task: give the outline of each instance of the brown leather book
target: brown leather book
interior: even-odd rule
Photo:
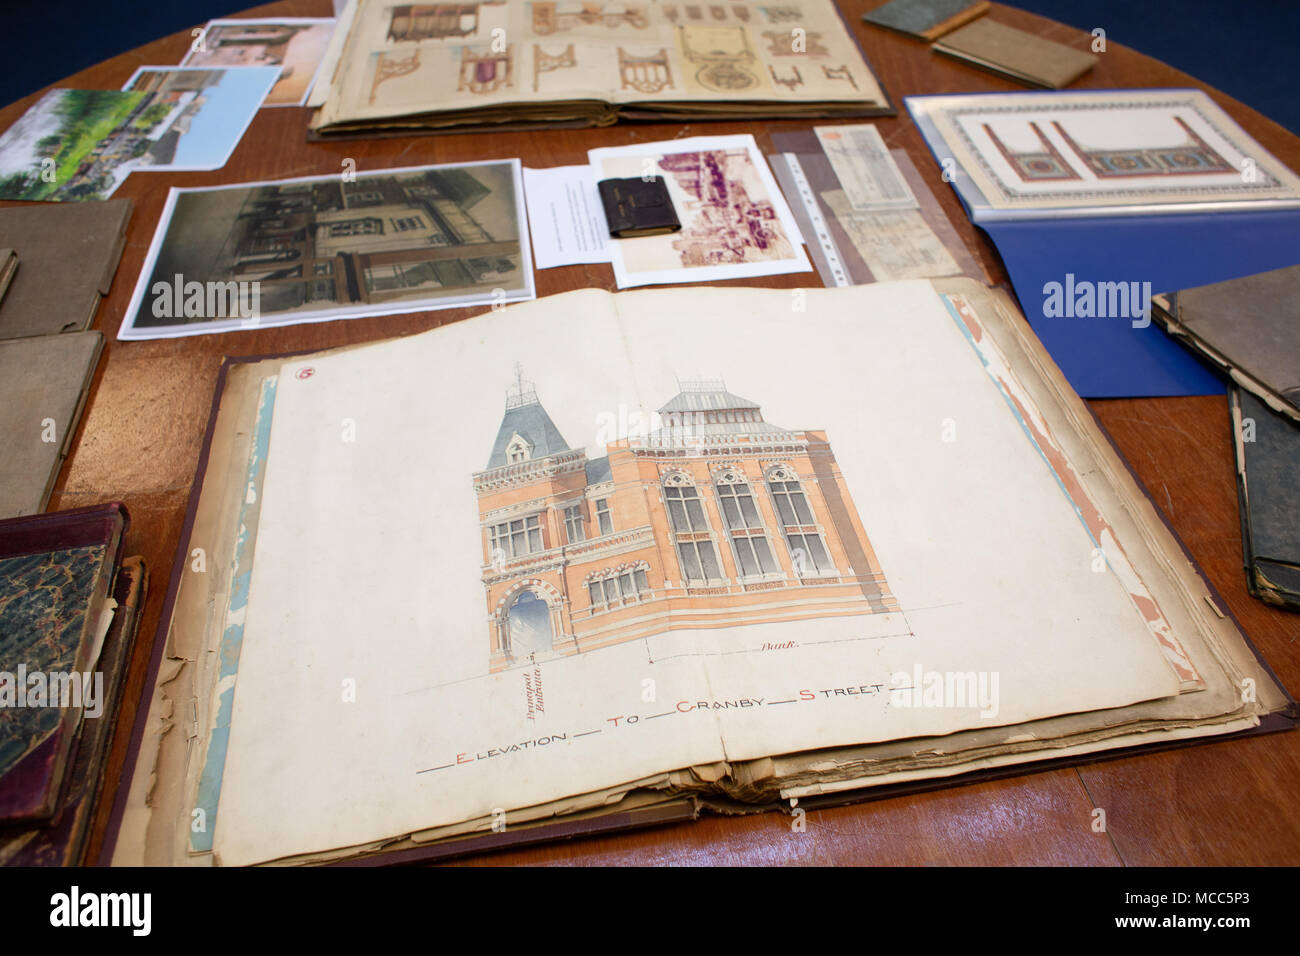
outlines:
[[[123,505],[110,504],[0,522],[0,827],[53,821],[61,807],[80,724],[102,717],[102,680],[94,677],[107,631],[116,569],[128,518]]]
[[[102,712],[95,718],[81,721],[62,810],[52,824],[33,828],[0,831],[0,865],[15,866],[79,865],[83,862],[89,829],[104,783],[104,769],[123,695],[123,690],[147,587],[148,576],[141,557],[130,557],[121,562],[113,594],[117,606],[95,669],[104,674]]]

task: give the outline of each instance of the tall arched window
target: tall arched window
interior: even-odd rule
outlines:
[[[797,475],[789,467],[782,465],[768,470],[767,485],[789,549],[794,570],[798,575],[827,573],[835,570],[816,525],[814,516]]]
[[[766,532],[754,502],[750,486],[742,474],[733,469],[728,469],[715,477],[715,489],[740,573],[746,577],[779,572],[779,567],[772,553]]]
[[[701,583],[710,580],[717,580],[723,577],[718,557],[711,538],[702,500],[692,479],[684,473],[674,472],[663,479],[663,490],[684,582]]]

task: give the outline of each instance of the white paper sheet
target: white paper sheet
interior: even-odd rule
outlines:
[[[591,167],[586,164],[541,169],[523,168],[523,180],[536,269],[544,269],[573,264],[609,262],[611,242]]]

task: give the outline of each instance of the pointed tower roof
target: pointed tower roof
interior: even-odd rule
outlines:
[[[534,386],[522,378],[522,367],[516,364],[516,382],[507,393],[506,407],[487,466],[490,469],[510,464],[512,446],[522,445],[527,460],[535,460],[571,450],[538,399]]]

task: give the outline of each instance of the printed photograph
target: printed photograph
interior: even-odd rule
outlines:
[[[441,166],[207,188],[173,189],[119,338],[148,338],[216,332],[241,328],[516,301],[533,298],[531,263],[521,220],[522,192],[518,160],[489,163]]]
[[[0,199],[39,201],[101,200],[111,196],[133,169],[148,165],[154,156],[168,156],[167,132],[185,111],[192,97],[176,93],[58,89],[50,91],[0,137]]]
[[[124,87],[124,91],[143,92],[174,99],[184,105],[166,131],[142,158],[140,163],[153,169],[206,170],[222,168],[242,137],[252,119],[279,77],[279,70],[273,67],[249,67],[206,69],[178,67],[142,67]]]
[[[671,234],[622,240],[613,244],[613,262],[619,287],[762,276],[810,270],[797,226],[751,136],[700,137],[681,141],[681,152],[666,152],[664,143],[594,150],[589,154],[598,179],[659,175],[666,182],[682,230]]]
[[[675,200],[682,229],[658,242],[637,243],[625,248],[624,262],[630,271],[646,271],[673,268],[689,269],[699,267],[790,259],[794,249],[745,148],[667,154],[656,159],[656,172],[667,179]],[[628,161],[606,161],[601,179],[619,175],[610,169]]]
[[[305,103],[336,24],[333,19],[298,18],[269,20],[213,20],[204,29],[200,49],[191,49],[181,64],[185,66],[207,67],[222,66],[273,66],[280,70],[280,78],[265,101],[267,106],[296,106]]]

